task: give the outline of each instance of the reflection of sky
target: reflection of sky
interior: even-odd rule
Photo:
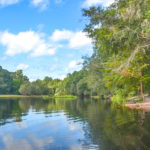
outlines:
[[[23,116],[22,118],[22,122],[15,122],[7,124],[3,126],[1,126],[0,131],[0,150],[22,150],[53,149],[61,149],[68,150],[66,149],[74,150],[74,149],[78,150],[83,149],[82,145],[82,141],[86,140],[84,139],[83,124],[82,122],[75,122],[72,120],[68,120],[66,116],[63,112],[52,113],[51,116],[45,117],[45,114],[41,113],[29,112],[28,116]]]

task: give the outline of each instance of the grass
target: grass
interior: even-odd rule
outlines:
[[[70,99],[68,98],[72,99],[76,99],[78,97],[70,95],[56,96],[50,97],[52,96],[46,95],[33,95],[29,96],[25,95],[0,95],[0,98],[41,98],[45,99],[54,98],[64,98],[68,99],[66,98]]]
[[[42,95],[40,95],[42,96],[38,95],[29,96],[23,95],[0,95],[0,98],[20,98],[33,97],[33,98],[36,97],[46,97]]]
[[[60,96],[54,96],[54,98],[69,98],[76,99],[77,97],[78,96],[67,95],[64,95]]]
[[[98,96],[90,96],[95,99],[100,99],[100,97]]]

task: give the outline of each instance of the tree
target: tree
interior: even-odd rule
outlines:
[[[13,73],[12,72],[13,82],[13,93],[15,94],[19,94],[19,89],[21,85],[27,82],[29,82],[29,80],[27,76],[24,76],[22,70],[19,70],[17,71]]]
[[[89,24],[87,24],[85,30],[88,34],[93,40],[94,46],[94,59],[91,59],[88,66],[90,73],[93,69],[96,75],[97,67],[98,65],[100,72],[103,73],[99,76],[101,84],[105,86],[101,87],[101,92],[105,87],[111,94],[111,95],[123,97],[130,97],[136,95],[138,95],[140,90],[142,99],[144,100],[144,91],[149,93],[150,77],[149,79],[150,71],[150,16],[150,0],[117,0],[113,5],[106,9],[99,7],[92,7],[88,10],[83,10],[83,15],[89,18]],[[89,68],[92,65],[94,69]]]
[[[13,87],[12,80],[13,80],[11,76],[11,73],[6,70],[2,69],[1,65],[0,67],[0,94],[7,94],[12,93]]]
[[[23,84],[20,86],[19,93],[23,95],[33,95],[33,92],[34,90],[30,83],[26,83],[24,84]]]

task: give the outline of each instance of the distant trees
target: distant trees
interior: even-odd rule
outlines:
[[[29,80],[27,76],[24,76],[22,70],[19,70],[15,72],[10,72],[4,69],[0,66],[0,94],[14,94],[31,95],[55,95],[57,90],[60,85],[61,80],[57,79],[54,79],[54,80],[50,77],[45,77],[44,80],[39,80],[39,79],[33,82],[29,82]]]
[[[32,94],[35,89],[34,90],[30,83],[24,83],[26,84],[22,84],[19,89],[19,93],[23,95],[32,95]]]
[[[6,94],[14,92],[13,91],[13,86],[12,81],[13,83],[13,77],[12,79],[11,73],[10,73],[6,70],[2,69],[1,65],[0,68],[0,94]]]
[[[47,84],[43,83],[45,82],[41,80],[36,80],[36,81],[29,83],[31,82],[27,82],[21,85],[19,89],[19,93],[23,95],[49,95],[49,90]]]
[[[88,87],[87,82],[87,71],[83,69],[83,70],[76,72],[78,71],[73,72],[72,74],[68,74],[66,78],[61,82],[56,92],[57,95],[69,95],[67,94],[82,96],[89,96],[91,95],[91,91]]]
[[[13,73],[12,72],[13,82],[13,93],[15,94],[19,94],[19,91],[18,91],[21,85],[26,83],[30,81],[29,80],[27,76],[24,76],[22,70],[19,70],[17,71]]]
[[[77,72],[76,70],[73,74],[68,74],[68,76],[63,80],[57,79],[53,79],[50,77],[46,77],[42,80],[38,80],[31,82],[29,82],[29,80],[27,76],[24,76],[22,70],[19,70],[15,72],[9,72],[6,70],[2,69],[2,67],[0,67],[0,94],[12,94],[31,95],[49,95],[53,96],[54,95],[73,95],[84,96],[88,96],[91,94],[91,90],[88,87],[87,78],[86,80],[87,75],[87,71],[83,69],[83,70]]]
[[[29,81],[27,77],[25,76],[23,76],[22,71],[23,70],[18,70],[17,72],[13,72],[13,73],[8,71],[4,69],[2,69],[1,65],[0,68],[0,94],[19,94],[19,91],[18,91],[21,85],[24,83]]]
[[[19,93],[23,95],[49,95],[49,90],[47,86],[41,83],[41,81],[37,81],[35,82],[30,83],[28,82],[26,83],[21,85],[19,89]]]
[[[59,83],[62,81],[58,79],[54,79],[54,80],[50,77],[45,77],[44,80],[39,80],[39,79],[33,82],[27,82],[21,85],[19,91],[20,94],[25,95],[55,95],[56,93],[57,88],[59,87]]]

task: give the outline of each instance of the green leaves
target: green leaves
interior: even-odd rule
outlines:
[[[104,65],[104,69],[100,71],[102,75],[98,77],[101,78],[100,82],[104,83],[102,88],[107,89],[112,95],[116,95],[116,99],[122,95],[124,97],[133,96],[133,92],[136,95],[142,87],[139,87],[145,83],[144,90],[146,93],[150,93],[150,90],[146,87],[150,86],[149,76],[150,66],[150,16],[150,0],[128,0],[130,1],[123,0],[119,0],[113,5],[107,9],[104,10],[99,7],[90,9],[85,11],[84,16],[88,17],[90,21],[89,25],[87,25],[85,29],[89,34],[90,37],[94,40],[95,46],[95,59],[99,58],[99,62],[94,62],[98,65]],[[99,28],[94,29],[93,26],[97,24],[102,24]],[[95,69],[89,69],[89,75],[92,76],[91,71]],[[93,22],[93,21],[97,15],[97,22]],[[94,61],[93,60],[89,63],[89,67]],[[123,91],[119,93],[115,91]],[[142,71],[142,76],[140,75]],[[96,68],[95,73],[96,75]]]

